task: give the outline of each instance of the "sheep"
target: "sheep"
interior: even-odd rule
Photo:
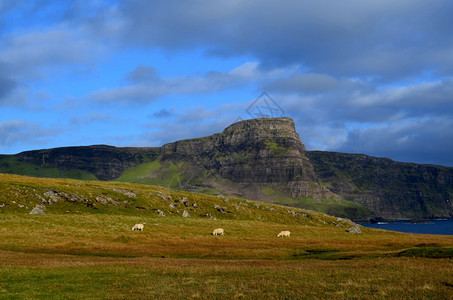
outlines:
[[[276,236],[279,237],[290,237],[290,231],[282,231]]]
[[[136,224],[132,227],[132,231],[136,230],[139,231],[143,231],[144,227],[144,225],[147,223],[142,223],[144,224]]]
[[[224,229],[222,228],[216,228],[218,229],[214,229],[214,232],[213,230],[212,235],[224,235]]]

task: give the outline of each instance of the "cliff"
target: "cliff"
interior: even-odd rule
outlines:
[[[362,204],[370,210],[371,214],[379,218],[388,219],[418,219],[453,218],[453,168],[447,167],[398,162],[385,158],[378,158],[365,155],[315,151],[311,151],[306,153],[322,181],[327,183],[330,190],[347,200]]]
[[[119,148],[103,145],[93,145],[95,146],[75,147],[66,147],[22,152],[16,155],[6,155],[0,156],[0,172],[43,177],[66,177],[78,179],[86,179],[77,175],[92,177],[87,179],[112,180],[120,176],[126,169],[156,158],[158,154],[158,148]],[[76,170],[81,172],[74,172]]]
[[[239,122],[227,127],[222,133],[203,138],[179,141],[165,145],[161,148],[160,157],[161,161],[189,162],[232,182],[245,186],[265,186],[285,190],[293,199],[319,193],[309,183],[319,181],[311,164],[305,154],[305,148],[296,131],[294,121],[289,118],[278,118],[276,119],[256,119]]]

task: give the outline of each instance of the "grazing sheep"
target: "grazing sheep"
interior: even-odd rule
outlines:
[[[216,228],[218,229],[214,229],[214,232],[213,230],[212,235],[224,235],[224,229],[222,228]]]
[[[279,237],[290,237],[290,231],[282,231],[276,236]]]
[[[132,231],[136,230],[139,231],[143,231],[144,227],[144,224],[147,224],[145,223],[141,224],[136,224],[132,227]]]

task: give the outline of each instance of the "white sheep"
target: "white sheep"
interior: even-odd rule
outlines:
[[[147,223],[142,223],[144,224],[136,224],[132,227],[132,231],[136,230],[139,231],[143,231],[144,227],[144,225]]]
[[[276,236],[279,237],[290,237],[290,231],[282,231]]]
[[[222,228],[216,228],[218,229],[214,229],[214,232],[213,230],[212,235],[224,235],[224,229]]]

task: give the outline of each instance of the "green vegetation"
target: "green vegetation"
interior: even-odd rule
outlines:
[[[23,175],[40,177],[51,178],[69,178],[83,180],[96,180],[97,178],[92,174],[86,170],[74,169],[69,170],[65,171],[55,168],[51,168],[41,167],[34,164],[21,161],[15,156],[11,155],[12,156],[6,155],[8,156],[0,156],[0,172],[2,173]]]
[[[417,245],[416,247],[405,250],[398,253],[397,252],[397,256],[417,257],[434,258],[453,258],[453,247],[440,247],[435,245],[433,246],[419,246]]]
[[[273,195],[277,192],[275,190],[270,187],[265,187],[264,189],[263,187],[262,193],[267,196]]]
[[[342,199],[333,198],[329,198],[315,199],[312,197],[307,197],[296,199],[291,198],[287,197],[278,197],[276,202],[283,204],[289,204],[293,206],[305,209],[314,210],[319,211],[331,215],[341,217],[345,217],[353,219],[365,219],[369,216],[369,212],[367,208],[360,204]]]
[[[158,160],[146,163],[135,166],[128,169],[117,179],[117,181],[124,182],[138,183],[152,185],[158,185],[170,188],[178,188],[181,182],[185,177],[183,171],[184,163],[177,164],[170,162],[163,163]]]
[[[38,178],[0,174],[0,298],[41,299],[70,299],[179,298],[227,299],[286,298],[290,299],[313,298],[358,298],[362,299],[399,298],[450,298],[453,281],[453,242],[452,237],[409,234],[362,228],[363,234],[352,234],[345,232],[353,223],[316,212],[241,199],[217,197],[170,190],[161,187],[129,183]],[[45,215],[31,215],[27,212],[37,205],[44,205]],[[225,229],[225,236],[211,236],[212,229],[220,227]],[[283,230],[291,230],[291,238],[276,238],[277,233]],[[131,227],[137,223],[146,223],[144,231],[132,231]],[[191,218],[183,218],[180,213],[184,210],[189,211]],[[158,215],[157,210],[163,211],[167,216]]]
[[[291,149],[292,148],[289,148],[282,146],[275,142],[270,140],[265,140],[265,144],[266,148],[271,150],[273,151],[273,155],[282,156],[287,154]]]
[[[151,162],[140,164],[136,166],[130,168],[124,171],[121,176],[116,181],[127,182],[140,183],[144,183],[151,178],[153,172],[157,172],[163,165],[158,161],[160,160],[156,160]]]

